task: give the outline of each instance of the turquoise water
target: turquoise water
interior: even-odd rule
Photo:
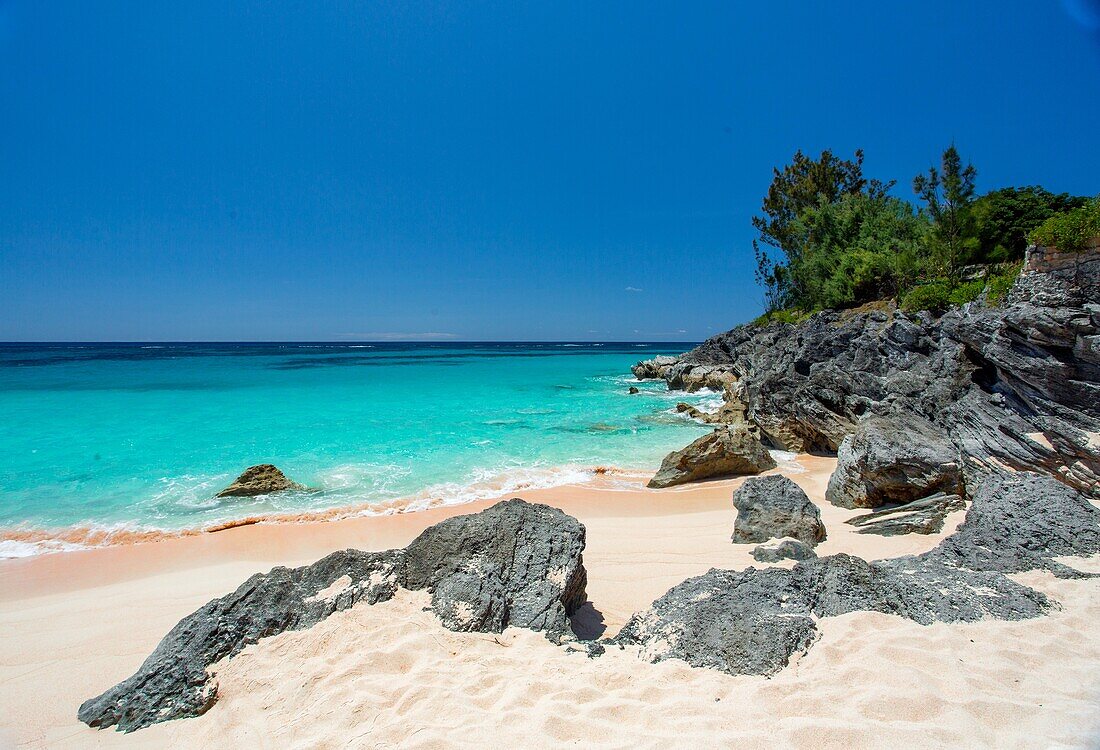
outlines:
[[[715,394],[671,394],[659,383],[637,383],[643,393],[630,397],[630,365],[642,358],[683,351],[688,344],[351,344],[347,345],[259,344],[97,345],[0,345],[0,528],[131,528],[177,530],[260,514],[318,510],[398,500],[457,502],[531,486],[550,486],[584,478],[594,465],[653,470],[663,455],[702,434],[707,428],[673,413],[676,400],[713,401]],[[251,499],[213,499],[247,465],[275,463],[294,479],[317,490]]]

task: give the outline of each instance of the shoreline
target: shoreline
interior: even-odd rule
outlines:
[[[1100,687],[1090,670],[1100,659],[1100,632],[1085,625],[1100,615],[1100,593],[1087,581],[1060,581],[1038,570],[1021,577],[1064,605],[1047,616],[1025,621],[924,625],[878,613],[858,612],[820,621],[821,642],[773,678],[735,677],[673,661],[649,665],[630,650],[611,649],[598,661],[550,644],[538,633],[510,628],[498,636],[446,631],[414,592],[402,593],[393,602],[353,607],[312,628],[267,638],[217,667],[220,701],[204,716],[159,724],[129,735],[91,729],[76,720],[78,704],[130,675],[181,617],[275,565],[303,565],[344,547],[374,550],[404,546],[428,526],[448,517],[481,511],[499,498],[417,512],[295,524],[259,524],[156,542],[0,561],[0,706],[0,746],[79,747],[249,746],[265,735],[286,746],[332,746],[369,732],[371,742],[431,747],[461,725],[490,738],[489,747],[529,742],[534,730],[547,742],[598,737],[612,744],[648,739],[738,742],[753,747],[835,744],[866,748],[884,743],[918,747],[1012,744],[1034,736],[1080,738],[1099,725],[1095,703]],[[577,517],[587,528],[588,611],[573,622],[589,636],[613,636],[628,618],[684,579],[718,569],[761,567],[750,555],[753,545],[729,542],[735,513],[730,496],[744,477],[696,483],[663,490],[624,489],[596,483],[516,493],[531,502],[545,502]],[[939,534],[890,537],[860,534],[844,521],[865,511],[832,507],[822,497],[836,459],[804,454],[777,470],[799,484],[819,507],[829,535],[815,550],[822,556],[843,552],[874,560],[927,551],[956,529],[965,512],[953,512]],[[1036,663],[1034,643],[1041,643],[1050,657]],[[836,713],[861,718],[839,726]]]

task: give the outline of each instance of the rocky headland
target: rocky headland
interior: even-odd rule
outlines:
[[[673,659],[738,675],[772,675],[813,646],[822,619],[859,611],[889,614],[922,624],[1038,618],[1060,604],[1009,575],[1039,569],[1064,579],[1086,576],[1057,557],[1100,554],[1100,348],[1100,253],[1064,256],[1034,247],[1005,304],[972,303],[939,315],[908,315],[889,305],[818,313],[799,325],[744,326],[714,337],[681,357],[660,357],[634,366],[637,378],[663,378],[671,389],[720,391],[726,404],[712,415],[688,414],[714,425],[714,431],[668,456],[649,486],[659,488],[715,477],[758,474],[776,468],[767,448],[835,454],[838,460],[824,499],[839,508],[867,510],[846,520],[859,532],[887,536],[940,533],[949,514],[966,510],[962,525],[924,554],[869,561],[845,553],[819,557],[813,549],[829,536],[818,508],[798,485],[780,474],[748,479],[736,490],[730,510],[731,544],[753,544],[752,557],[769,567],[718,570],[686,579],[631,616],[613,639],[582,641],[570,622],[586,602],[585,526],[560,510],[515,499],[431,526],[405,548],[380,552],[340,551],[299,569],[277,567],[193,612],[168,633],[135,674],[79,707],[79,719],[91,726],[130,730],[207,712],[218,698],[215,664],[272,635],[313,627],[336,612],[392,599],[400,588],[431,592],[430,608],[442,626],[455,631],[500,632],[509,626],[541,631],[555,644],[579,640],[589,656],[600,656],[609,645],[634,650],[647,661]],[[280,485],[289,479],[261,468]]]

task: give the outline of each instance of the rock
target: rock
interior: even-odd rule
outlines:
[[[212,601],[182,620],[168,633],[135,674],[99,696],[86,701],[79,707],[78,718],[95,729],[115,726],[122,731],[131,731],[170,719],[197,716],[206,712],[217,700],[217,682],[206,673],[208,667],[223,658],[239,653],[245,646],[281,632],[304,629],[362,600],[372,604],[392,598],[397,586],[400,552],[372,553],[348,550],[336,552],[309,566],[293,569],[275,567],[267,574],[253,575],[233,593]]]
[[[758,438],[745,428],[721,427],[696,440],[683,449],[671,453],[664,459],[658,472],[648,484],[649,488],[662,488],[713,477],[755,474],[775,467],[776,463]]]
[[[747,479],[734,493],[733,502],[737,512],[732,539],[734,543],[764,542],[772,538],[791,537],[811,547],[826,539],[826,529],[820,518],[820,512],[800,487],[787,477],[779,475]]]
[[[847,508],[876,508],[887,503],[908,503],[938,492],[961,495],[964,483],[958,450],[943,433],[928,421],[914,415],[905,418],[870,416],[859,423],[853,434],[846,437],[839,447],[837,467],[829,481],[826,498],[832,504]]]
[[[904,562],[870,563],[844,554],[800,562],[791,570],[775,567],[737,571],[713,570],[673,587],[644,612],[633,615],[613,641],[619,645],[640,645],[642,658],[654,662],[676,657],[696,667],[709,667],[734,675],[771,675],[786,666],[794,654],[807,651],[818,636],[814,619],[865,610],[898,615],[926,624],[937,621],[975,621],[990,617],[1017,619],[1038,616],[1050,606],[1045,596],[998,574],[966,571],[904,557]]]
[[[677,362],[677,358],[665,355],[660,355],[651,359],[640,362],[631,367],[633,373],[638,380],[653,379],[660,379],[664,377],[668,370],[668,368]]]
[[[978,487],[963,523],[931,553],[949,564],[976,569],[1012,573],[1045,568],[1061,578],[1085,575],[1051,559],[1060,556],[1094,555],[1100,552],[1100,510],[1085,497],[1052,477],[1028,472],[1012,474],[995,474]]]
[[[370,604],[390,599],[398,587],[431,590],[433,609],[448,629],[498,632],[509,625],[544,631],[551,640],[559,640],[569,627],[568,617],[585,601],[586,574],[582,559],[585,537],[584,525],[556,509],[515,499],[497,504],[480,513],[448,519],[426,530],[405,549],[382,552],[341,551],[308,566],[292,569],[277,566],[268,573],[254,575],[231,594],[212,601],[185,618],[170,631],[134,675],[81,706],[77,717],[91,727],[133,731],[161,721],[201,715],[217,701],[217,683],[206,671],[209,666],[266,637],[310,627],[333,613],[363,601]]]
[[[796,539],[790,537],[767,542],[756,547],[752,551],[753,558],[759,562],[773,563],[788,559],[799,561],[810,559],[817,556],[812,547]]]
[[[964,508],[966,503],[960,495],[939,493],[928,497],[902,505],[880,509],[874,512],[849,519],[846,523],[858,527],[858,533],[894,536],[913,533],[925,535],[939,533],[942,529],[947,514]]]
[[[289,490],[305,490],[305,487],[290,480],[276,466],[269,464],[263,464],[250,467],[243,472],[230,486],[217,493],[216,497],[233,497],[237,496],[248,497],[269,494]]]
[[[629,395],[634,395],[640,393],[640,389],[635,386],[630,386],[628,390]]]
[[[856,611],[874,611],[904,617],[919,623],[976,621],[987,618],[1013,620],[1041,616],[1053,605],[1045,595],[1011,580],[1004,574],[1044,568],[1062,576],[1084,575],[1052,560],[1060,555],[1091,555],[1100,552],[1100,510],[1079,493],[1053,478],[1032,473],[990,475],[977,489],[963,524],[936,548],[922,555],[872,562],[842,554],[800,562],[792,569],[772,568],[737,571],[714,570],[673,587],[647,610],[633,615],[613,643],[640,646],[642,657],[654,662],[676,657],[696,666],[712,667],[733,674],[771,674],[785,666],[793,654],[807,650],[816,638],[815,618],[832,617]]]
[[[585,545],[585,528],[576,519],[548,506],[512,499],[495,505],[478,514],[447,519],[427,529],[404,550],[402,585],[410,589],[430,588],[433,592],[432,607],[447,628],[458,631],[499,632],[510,625],[544,632],[557,641],[570,630],[568,619],[586,600],[586,573],[581,555]]]

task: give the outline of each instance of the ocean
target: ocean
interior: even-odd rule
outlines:
[[[252,517],[349,509],[349,513],[392,512],[586,480],[597,466],[652,472],[667,452],[678,448],[710,429],[675,413],[678,400],[713,409],[721,402],[717,393],[669,393],[662,382],[636,382],[628,369],[636,360],[688,350],[690,343],[212,343],[157,344],[0,344],[0,556],[19,556],[98,543],[127,531],[175,532]],[[281,493],[265,497],[216,499],[214,495],[249,465],[272,462],[311,491]],[[628,396],[629,385],[640,387],[641,393]]]

